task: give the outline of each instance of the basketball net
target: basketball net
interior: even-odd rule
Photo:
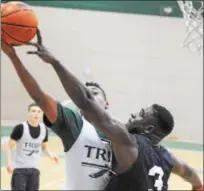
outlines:
[[[203,52],[203,1],[177,1],[180,9],[183,15],[183,18],[185,22],[186,28],[186,36],[184,40],[182,45],[183,47],[187,47],[191,52],[193,52],[197,51],[201,53]]]

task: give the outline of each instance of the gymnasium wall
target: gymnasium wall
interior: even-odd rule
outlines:
[[[117,117],[125,121],[129,116],[131,112],[137,111],[142,107],[155,103],[162,104],[171,110],[175,118],[175,129],[172,135],[182,140],[187,140],[203,143],[203,67],[203,58],[196,53],[189,53],[187,49],[180,47],[185,35],[184,21],[180,18],[152,16],[136,14],[115,13],[53,8],[43,7],[34,7],[39,19],[44,43],[61,61],[68,68],[82,80],[96,80],[103,86],[107,93],[111,108],[110,112]],[[1,118],[4,123],[7,120],[24,120],[26,116],[27,106],[31,100],[18,78],[10,61],[2,53],[1,62]],[[46,92],[61,101],[68,99],[64,90],[52,68],[35,56],[30,56],[26,55],[26,50],[32,50],[32,47],[18,47],[17,51],[25,65]]]

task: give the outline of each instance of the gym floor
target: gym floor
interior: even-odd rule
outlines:
[[[63,190],[64,186],[64,167],[63,150],[61,142],[59,138],[54,136],[53,136],[51,137],[50,137],[48,145],[51,151],[60,156],[60,159],[59,164],[56,164],[51,161],[46,157],[42,157],[41,163],[40,166],[41,173],[40,188],[42,190]],[[203,152],[201,148],[193,148],[189,146],[187,145],[189,144],[183,144],[178,146],[174,145],[169,147],[169,150],[175,154],[176,156],[185,161],[193,167],[198,173],[202,180],[203,180]],[[1,170],[1,190],[10,190],[10,183],[11,175],[6,171],[5,166],[5,156],[3,152],[2,151]],[[170,179],[169,186],[169,190],[191,190],[191,186],[178,177],[173,175],[172,175]],[[49,172],[48,174],[48,170],[49,168]]]

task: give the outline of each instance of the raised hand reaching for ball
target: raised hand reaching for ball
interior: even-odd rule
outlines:
[[[26,44],[33,46],[37,48],[37,51],[28,51],[27,54],[32,55],[37,55],[45,62],[50,64],[54,64],[59,61],[43,46],[42,42],[42,38],[41,33],[39,29],[37,29],[37,43],[34,43],[30,42]]]

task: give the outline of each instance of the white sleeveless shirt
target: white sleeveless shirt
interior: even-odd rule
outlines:
[[[65,164],[66,168],[65,183],[65,190],[103,190],[109,181],[110,178],[108,169],[112,168],[111,167],[112,161],[112,151],[111,146],[109,142],[100,138],[95,129],[89,122],[83,119],[83,126],[80,134],[74,144],[69,151],[65,152]]]
[[[36,138],[32,138],[29,131],[29,127],[27,122],[23,122],[23,134],[21,138],[16,143],[16,149],[14,155],[14,168],[39,168],[39,164],[41,153],[41,145],[46,135],[46,128],[44,124],[40,124],[40,135]]]

